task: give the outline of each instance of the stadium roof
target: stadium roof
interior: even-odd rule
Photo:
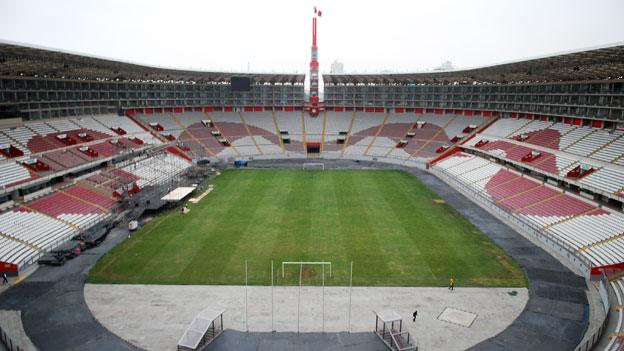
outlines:
[[[482,82],[487,83],[542,82],[599,80],[608,79],[621,79],[624,75],[624,43],[613,46],[589,49],[580,51],[518,61],[471,69],[460,70],[397,74],[324,74],[323,79],[326,84],[443,84]]]
[[[232,76],[252,77],[255,83],[304,83],[305,74],[269,74],[195,71],[156,67],[89,56],[81,54],[27,46],[21,44],[5,42],[0,42],[0,76],[17,76],[96,80],[145,81],[204,82],[229,82]]]
[[[621,79],[624,75],[624,42],[613,46],[603,47],[477,68],[460,70],[393,74],[323,74],[324,84],[414,84],[495,83],[574,81],[580,81],[610,79]],[[252,77],[257,84],[270,83],[304,83],[305,74],[211,72],[187,70],[151,66],[43,48],[27,46],[16,43],[0,41],[0,76],[17,76],[96,80],[140,81],[189,82],[229,82],[232,76]]]

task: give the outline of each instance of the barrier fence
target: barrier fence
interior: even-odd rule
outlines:
[[[533,224],[514,216],[510,213],[492,203],[491,199],[476,191],[457,180],[453,176],[442,170],[433,167],[430,172],[473,201],[497,217],[504,219],[520,229],[520,232],[530,236],[538,240],[549,247],[549,251],[553,250],[560,256],[567,259],[568,263],[578,269],[588,281],[590,279],[592,264],[588,259],[578,254],[572,246],[555,237],[543,233],[538,227]],[[599,327],[587,334],[584,339],[573,351],[588,351],[593,349],[596,344],[600,341],[608,325],[611,302],[609,298],[608,290],[610,285],[604,273],[600,276],[599,289],[602,305],[605,312],[605,317]]]

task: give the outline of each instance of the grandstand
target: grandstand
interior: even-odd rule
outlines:
[[[366,75],[324,74],[325,98],[322,112],[314,117],[304,110],[304,76],[299,74],[239,74],[253,79],[253,91],[233,94],[228,85],[233,73],[181,71],[150,67],[4,43],[0,44],[0,269],[15,277],[33,270],[39,258],[69,241],[79,241],[114,224],[125,223],[140,211],[159,208],[162,192],[185,182],[197,181],[185,176],[199,169],[199,160],[226,168],[236,161],[313,159],[370,161],[426,170],[546,248],[584,278],[612,287],[611,305],[621,305],[623,290],[620,272],[624,270],[624,45],[613,46],[482,68],[444,72]],[[622,315],[618,310],[620,322],[614,332],[623,332]],[[583,335],[573,335],[574,343],[579,344]],[[607,271],[612,282],[603,282]]]

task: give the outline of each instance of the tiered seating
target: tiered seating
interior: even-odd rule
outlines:
[[[107,210],[111,210],[115,206],[116,202],[110,197],[102,194],[98,192],[79,185],[75,185],[63,190],[63,193],[65,193],[86,201],[89,203],[96,205]]]
[[[453,139],[455,136],[467,134],[463,132],[468,126],[473,125],[479,126],[483,124],[486,120],[486,118],[482,116],[474,116],[468,117],[460,116],[456,116],[445,128],[445,132],[449,139]]]
[[[115,203],[111,198],[94,191],[78,185],[75,185],[68,188],[56,192],[46,197],[39,199],[28,204],[28,208],[73,224],[78,227],[85,229],[109,216],[108,212],[114,207]]]
[[[32,178],[30,172],[24,167],[18,164],[13,161],[0,161],[0,188],[4,188],[12,184],[22,182]]]
[[[499,171],[499,168],[492,164],[488,162],[482,162],[485,160],[479,159],[475,159],[470,161],[475,168],[470,171],[464,173],[459,176],[462,180],[468,183],[482,183],[484,179],[489,179]]]
[[[440,127],[444,127],[448,125],[457,117],[455,115],[447,114],[442,115],[428,114],[427,113],[419,117],[419,120],[422,121],[426,122],[426,124],[432,124],[436,125]]]
[[[500,205],[505,207],[512,211],[518,209],[522,209],[530,206],[538,202],[543,202],[549,199],[554,199],[560,192],[546,186],[541,185],[537,186],[533,184],[527,184],[529,188],[521,193],[515,193],[510,197],[508,197],[500,201]],[[519,196],[512,196],[516,194]]]
[[[552,130],[553,130],[558,132],[560,136],[564,136],[572,131],[578,127],[571,125],[563,123],[556,123],[554,124],[547,129]]]
[[[89,162],[86,157],[81,155],[76,151],[71,148],[67,149],[59,150],[46,153],[42,158],[45,163],[49,165],[51,170],[58,171],[63,169],[67,169],[79,166],[88,162]]]
[[[65,147],[65,145],[52,136],[49,137],[38,135],[32,137],[29,141],[27,145],[30,150],[34,153],[40,153],[48,151]]]
[[[22,242],[13,239],[0,236],[0,261],[15,264],[19,267],[27,263],[33,259],[39,252],[38,250]],[[4,234],[1,232],[0,230],[0,234]]]
[[[140,179],[139,177],[129,172],[125,171],[121,169],[112,169],[114,170],[103,172],[103,174],[108,177],[115,179],[125,184],[128,184],[136,181]]]
[[[303,134],[302,125],[301,112],[296,113],[280,112],[276,112],[275,115],[280,131],[288,131],[291,140],[303,141]]]
[[[331,141],[335,143],[335,137],[337,137],[340,131],[349,131],[349,126],[354,112],[327,112],[326,123],[326,140],[330,136],[332,136],[334,140]]]
[[[593,264],[604,265],[624,261],[624,218],[622,214],[597,207],[594,203],[563,192],[559,189],[541,183],[529,177],[523,176],[498,164],[473,155],[458,153],[435,164],[434,169],[439,170],[480,194],[485,195],[491,203],[499,207],[511,215],[536,228],[545,234],[563,241],[591,260]]]
[[[367,149],[369,149],[369,145],[373,142],[375,134],[380,126],[375,126],[360,131],[350,136],[348,141],[348,145],[344,152],[345,155],[356,156],[360,156],[364,155]],[[382,140],[379,142],[383,142],[383,138]]]
[[[304,114],[306,141],[319,142],[322,140],[323,126],[323,120],[322,116],[312,117],[306,114]]]
[[[571,130],[567,133],[561,137],[559,148],[560,150],[564,150],[580,140],[585,137],[593,131],[590,127],[578,127]]]
[[[554,123],[552,122],[547,122],[539,120],[533,120],[531,121],[509,135],[509,137],[518,136],[519,136],[530,133],[535,132],[541,131],[548,128],[549,127]]]
[[[127,134],[131,135],[146,134],[144,130],[133,121],[124,116],[110,115],[98,115],[93,118],[103,125],[109,128],[113,128],[118,127],[122,128]]]
[[[64,193],[62,190],[51,195],[28,204],[28,207],[49,215],[56,217],[62,214],[82,214],[101,213],[106,212],[101,209],[89,203],[81,201],[71,196]]]
[[[255,155],[260,154],[253,140],[249,135],[238,113],[231,113],[213,112],[210,115],[214,124],[214,128],[210,128],[210,132],[214,130],[221,132],[221,136],[227,140],[233,147],[220,147],[221,151],[217,154],[223,157],[243,155]],[[217,145],[221,146],[217,140],[211,135],[212,139]],[[199,124],[201,128],[207,129],[203,125]]]
[[[139,177],[120,169],[114,169],[112,170],[104,171],[92,175],[85,179],[84,180],[85,184],[94,188],[101,189],[102,193],[111,194],[116,191],[131,184],[140,179]]]
[[[30,123],[26,124],[26,126],[37,134],[43,136],[57,132],[58,131],[54,129],[47,124],[43,122],[38,122],[36,123]]]
[[[6,144],[11,145],[16,148],[20,150],[25,155],[31,154],[30,153],[30,151],[25,147],[9,138],[9,137],[0,132],[0,145],[4,145]],[[4,159],[4,158],[1,154],[0,156],[0,160]]]
[[[177,119],[186,127],[188,127],[194,124],[199,123],[203,120],[211,119],[210,118],[206,113],[200,112],[184,112],[186,113],[176,115]]]
[[[535,145],[557,149],[559,148],[560,136],[561,136],[560,132],[556,130],[551,128],[541,130],[525,134],[529,138],[523,141],[527,143]]]
[[[137,175],[121,170],[104,171],[91,176],[77,184],[55,192],[47,196],[23,205],[17,209],[0,214],[0,261],[22,265],[32,263],[40,254],[53,248],[75,236],[80,231],[88,228],[111,216],[111,212],[116,205],[112,192],[132,184],[136,181],[143,185],[164,183],[190,166],[191,162],[167,152],[140,162]],[[25,127],[10,129],[4,129],[0,136],[13,145],[17,144],[16,139],[27,145],[35,143],[37,149],[44,151],[44,155],[37,155],[37,158],[47,164],[53,172],[82,165],[97,159],[83,154],[76,150],[79,145],[68,145],[54,139],[58,133],[65,133],[72,138],[78,138],[77,134],[87,129],[88,134],[95,140],[114,135],[107,126],[119,126],[130,134],[141,135],[143,140],[148,140],[147,133],[125,117],[105,116],[97,120],[89,118],[30,123]],[[0,165],[0,188],[34,177],[29,170],[13,160],[1,160]],[[86,141],[90,142],[90,148],[98,152],[100,157],[112,156],[125,147],[143,147],[119,136],[119,146],[113,145],[109,140],[91,143],[91,140],[75,140],[79,143]],[[63,150],[49,150],[60,146]],[[24,148],[25,154],[29,154],[31,150]]]
[[[35,153],[47,153],[51,151],[70,146],[56,138],[60,134],[65,134],[74,141],[75,146],[89,141],[107,138],[116,134],[110,129],[109,125],[122,126],[131,133],[140,134],[144,142],[153,143],[153,138],[126,117],[106,116],[97,117],[108,124],[103,124],[98,120],[91,117],[85,117],[70,119],[51,120],[44,122],[34,122],[26,123],[23,127],[3,129],[0,133],[0,144],[10,144],[21,150],[25,156]],[[70,160],[60,163],[65,168],[80,164],[79,160],[69,154]],[[98,146],[102,148],[102,156],[111,156],[118,152],[106,146]],[[90,139],[83,140],[78,136],[81,132],[89,135]],[[51,155],[50,159],[57,159],[57,155]]]
[[[482,150],[491,151],[495,154],[502,155],[506,158],[516,161],[521,161],[523,157],[535,150],[525,146],[511,143],[503,140],[496,141],[492,141],[485,145],[479,148]]]
[[[117,135],[107,127],[92,117],[86,116],[78,118],[72,119],[70,120],[78,126],[84,129],[95,131],[112,136]]]
[[[92,175],[85,179],[88,181],[92,184],[96,186],[101,185],[112,180],[113,178],[106,176],[106,172],[101,172]]]
[[[368,155],[378,157],[383,157],[391,154],[396,149],[396,145],[402,140],[405,139],[407,133],[411,128],[418,118],[413,114],[395,114],[393,113],[389,115],[387,122],[381,130],[368,152]],[[393,157],[406,159],[410,155],[402,150],[403,154],[397,153]]]
[[[594,130],[593,132],[587,135],[582,139],[577,142],[564,150],[567,152],[582,156],[588,156],[599,149],[605,146],[616,139],[618,135],[601,130]]]
[[[580,180],[581,183],[598,189],[608,193],[616,193],[624,187],[624,170],[603,168],[598,171],[591,174],[585,177]]]
[[[452,115],[424,115],[418,120],[426,122],[423,127],[414,130],[415,135],[404,149],[407,152],[414,158],[421,159],[431,158],[437,155],[436,150],[443,146],[449,146],[454,143],[450,141],[454,136],[449,137],[444,128],[452,123],[457,119],[462,119],[465,117]],[[469,123],[465,123],[466,127]]]
[[[163,153],[122,168],[123,170],[136,176],[140,179],[136,183],[142,188],[146,186],[162,184],[181,173],[190,166],[190,162],[169,153]]]
[[[494,201],[499,202],[512,196],[515,196],[519,194],[523,194],[536,188],[540,187],[540,184],[531,179],[524,177],[520,177],[503,184],[496,182],[496,177],[492,177],[490,182],[488,182],[485,188]],[[499,172],[506,173],[510,171],[499,170]],[[512,207],[511,209],[520,209],[521,207],[516,208]],[[545,195],[547,194],[543,193],[541,194]]]
[[[256,142],[264,155],[274,155],[278,157],[282,155],[282,150],[277,136],[275,130],[275,124],[270,112],[254,112],[252,113],[245,113],[244,118]]]
[[[490,136],[494,136],[502,138],[506,137],[510,135],[524,126],[531,121],[523,119],[507,118],[503,118],[498,120],[488,127],[484,133]]]
[[[25,243],[31,245],[40,250],[47,250],[59,244],[59,243],[70,239],[79,233],[75,229],[63,222],[39,213],[23,210],[23,209],[11,211],[0,214],[0,223],[1,233],[8,237]]]
[[[274,123],[271,112],[254,112],[252,113],[245,113],[244,116],[246,121],[249,126],[253,126],[265,131],[271,135],[275,135],[276,131],[275,123]]]
[[[594,172],[578,181],[588,189],[618,195],[624,188],[624,170],[615,165],[624,165],[624,133],[617,131],[610,131],[594,129],[589,127],[579,127],[556,123],[539,131],[525,132],[534,128],[547,126],[549,122],[532,121],[511,134],[518,136],[524,134],[528,136],[527,140],[511,142],[491,137],[512,128],[502,128],[506,126],[514,127],[519,123],[504,119],[498,121],[482,133],[468,142],[465,146],[474,147],[480,141],[484,139],[490,141],[478,149],[493,155],[520,162],[523,156],[532,151],[537,151],[542,154],[538,159],[526,162],[526,166],[531,166],[551,174],[566,177],[569,171],[580,165],[586,165],[594,168]],[[530,144],[539,145],[553,150],[551,152],[530,148]],[[614,164],[613,166],[591,161],[593,159]],[[580,160],[571,154],[590,158]],[[561,153],[554,150],[563,150]]]
[[[197,122],[186,127],[186,130],[180,135],[179,140],[191,148],[192,152],[196,155],[206,157],[215,154],[224,148],[211,133],[211,129],[206,127],[201,122]]]
[[[301,112],[283,112],[279,111],[275,113],[275,121],[276,119],[279,131],[287,131],[291,142],[283,145],[287,155],[299,155],[304,152],[303,139],[304,141],[302,114]]]
[[[376,133],[383,122],[386,114],[380,113],[357,113],[353,124],[347,147],[345,150],[345,154],[349,155],[360,156],[364,154],[373,140]]]
[[[72,131],[77,129],[81,129],[82,128],[71,121],[73,120],[65,119],[61,119],[59,120],[53,120],[47,121],[47,124],[51,127],[57,131],[61,132],[65,132]]]
[[[124,144],[117,140],[117,146],[112,144],[109,140],[101,143],[89,145],[89,149],[90,148],[97,152],[100,157],[110,157],[119,154],[122,149],[126,148],[126,144]]]
[[[177,138],[182,133],[182,129],[180,125],[178,125],[171,115],[172,114],[166,113],[156,113],[152,114],[140,114],[136,116],[144,122],[149,125],[149,123],[157,123],[163,128],[163,132],[169,133]]]
[[[590,216],[579,216],[552,226],[546,229],[548,232],[575,243],[577,247],[584,248],[585,252],[592,256],[592,260],[595,264],[602,265],[622,259],[621,251],[612,251],[621,244],[616,241],[611,241],[611,245],[604,245],[596,244],[614,237],[620,234],[624,233],[624,221],[622,217],[602,210],[597,210]],[[611,257],[606,259],[601,256],[606,255]],[[604,254],[598,254],[600,250]],[[595,250],[597,252],[592,254]]]
[[[335,156],[339,155],[343,148],[343,145],[337,144],[337,140],[340,132],[348,132],[351,120],[353,116],[353,112],[327,112],[326,115],[325,140],[323,147],[324,153]]]
[[[249,136],[249,135],[242,122],[238,113],[210,113],[216,126],[227,139],[231,142],[235,141],[237,139]]]
[[[593,153],[590,157],[594,159],[601,160],[607,162],[612,162],[616,160],[621,157],[624,152],[624,132],[617,131],[613,133],[614,137],[613,141],[609,144],[604,146]]]
[[[260,151],[258,146],[257,148],[253,138],[249,136],[241,136],[243,137],[231,138],[235,140],[231,144],[235,147],[239,154],[244,156],[248,156],[259,155]]]
[[[359,135],[363,137],[366,136],[373,136],[386,117],[384,113],[357,113],[352,128],[351,132],[352,136]]]
[[[25,127],[19,127],[15,128],[3,129],[2,132],[11,139],[17,141],[22,145],[27,146],[30,139],[36,135],[36,134],[29,129]],[[30,154],[30,150],[23,150],[25,155]]]
[[[624,187],[624,171],[618,169],[602,168],[586,177],[580,179],[580,183],[608,193],[615,193]],[[526,165],[534,167],[545,172],[565,177],[570,170],[580,164],[577,159],[563,155],[550,153],[543,151],[539,151],[542,155],[537,160],[525,163]],[[493,155],[497,155],[513,161],[521,162],[522,157],[535,150],[522,145],[514,144],[501,140],[494,141],[490,140],[490,142],[480,147],[479,150],[485,151]],[[480,139],[487,139],[487,136],[481,136],[470,141],[467,145],[474,146]],[[595,168],[600,168],[596,165]]]

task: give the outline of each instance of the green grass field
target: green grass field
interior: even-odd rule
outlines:
[[[363,286],[445,286],[451,274],[457,277],[457,286],[518,287],[527,285],[523,272],[504,252],[457,212],[446,204],[437,202],[435,194],[412,175],[401,171],[361,170],[228,170],[214,180],[215,190],[196,205],[190,204],[191,212],[187,214],[171,211],[158,216],[130,238],[102,258],[90,273],[89,281],[93,283],[192,284],[244,284],[244,265],[248,259],[249,284],[271,284],[271,259],[275,262],[275,283],[279,285],[298,284],[299,267],[288,267],[285,279],[278,270],[281,261],[332,261],[332,279],[326,275],[326,285],[348,285],[349,261],[354,263],[353,284]],[[321,284],[321,267],[305,267],[303,273],[305,285]]]

